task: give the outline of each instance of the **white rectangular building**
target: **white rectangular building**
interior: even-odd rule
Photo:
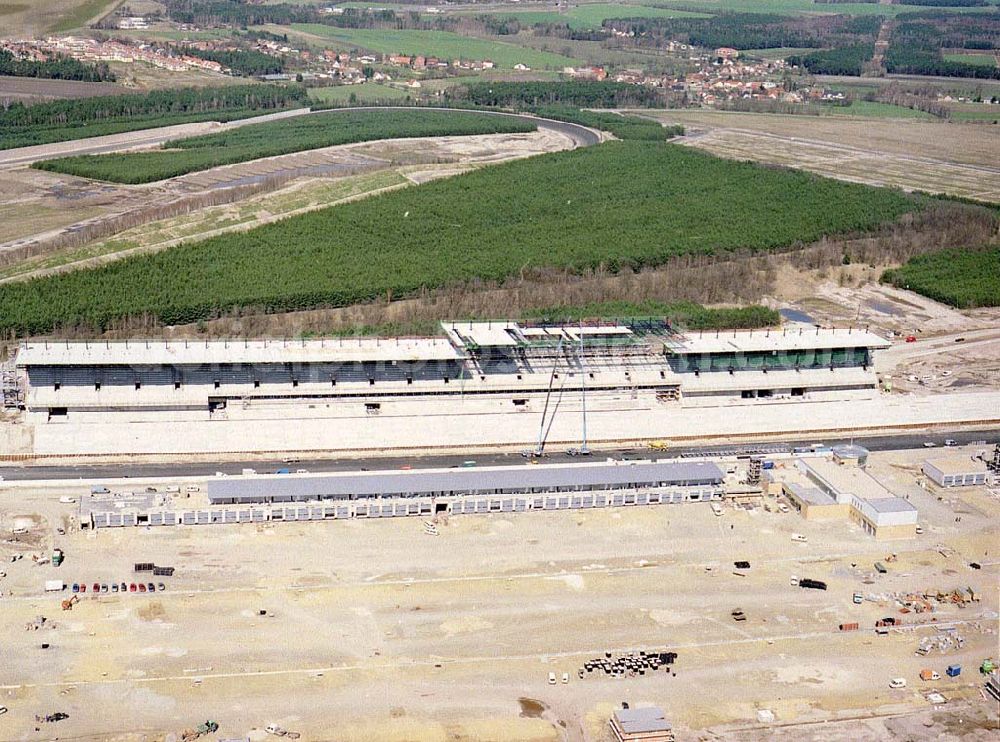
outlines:
[[[923,473],[932,481],[939,486],[944,487],[984,485],[990,482],[990,474],[984,462],[970,457],[954,457],[925,460],[922,466]]]

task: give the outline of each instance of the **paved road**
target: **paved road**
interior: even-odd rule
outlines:
[[[8,150],[0,152],[0,169],[28,165],[38,161],[60,157],[106,153],[141,147],[153,147],[181,137],[218,132],[253,124],[284,118],[327,113],[331,111],[311,111],[307,108],[286,111],[222,123],[206,122],[187,124],[151,129]],[[599,132],[580,125],[523,115],[488,111],[467,111],[487,116],[504,116],[522,119],[537,124],[539,128],[552,130],[568,136],[579,146],[589,146],[599,143],[601,139]],[[344,110],[413,110],[413,106],[363,107],[335,109]],[[464,109],[441,108],[429,108],[435,110],[455,111]],[[424,111],[430,107],[420,107]]]
[[[291,460],[269,458],[248,462],[187,462],[98,465],[50,466],[0,466],[0,474],[5,480],[108,479],[127,477],[142,479],[185,476],[211,476],[216,472],[238,475],[244,467],[254,468],[261,474],[281,468],[302,468],[314,472],[350,471],[359,469],[440,468],[460,466],[467,461],[474,461],[478,466],[497,465],[521,465],[525,459],[517,453],[466,454],[373,458],[306,458]],[[983,431],[936,432],[932,435],[901,435],[861,437],[850,440],[839,439],[788,441],[730,446],[687,447],[653,451],[645,448],[620,448],[595,450],[589,460],[606,458],[687,457],[722,455],[745,455],[789,452],[793,447],[822,443],[826,445],[854,442],[874,451],[902,450],[922,447],[925,442],[934,442],[936,447],[943,447],[945,439],[952,439],[961,445],[982,441],[988,441],[984,448],[992,448],[1000,439],[1000,429]],[[547,458],[547,463],[563,463],[588,459],[571,457],[562,449],[551,451]]]

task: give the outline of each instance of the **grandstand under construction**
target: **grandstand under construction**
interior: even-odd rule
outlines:
[[[866,329],[790,325],[783,328],[748,331],[678,332],[663,319],[563,324],[490,321],[442,323],[442,335],[428,338],[359,337],[309,340],[245,340],[31,341],[18,348],[9,396],[22,412],[0,431],[14,456],[196,455],[259,456],[274,452],[387,452],[513,448],[647,442],[652,439],[693,440],[841,432],[983,421],[977,410],[995,408],[990,399],[976,405],[969,394],[908,399],[882,392],[875,368],[879,352],[891,343]]]

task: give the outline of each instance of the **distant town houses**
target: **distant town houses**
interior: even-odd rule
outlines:
[[[606,79],[608,75],[604,67],[596,66],[590,66],[588,67],[563,67],[563,74],[576,79],[602,81]]]
[[[146,29],[149,27],[149,23],[145,17],[137,16],[122,17],[118,22],[117,27],[122,30],[131,30]]]
[[[43,59],[55,55],[64,55],[82,62],[113,62],[130,64],[139,62],[170,71],[178,72],[193,69],[199,69],[222,74],[230,71],[218,62],[203,59],[146,43],[133,43],[117,40],[101,40],[71,36],[61,37],[50,37],[40,40],[19,40],[12,42],[3,42],[3,48],[17,48],[22,56]]]

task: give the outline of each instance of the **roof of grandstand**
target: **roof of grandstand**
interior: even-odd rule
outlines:
[[[322,340],[268,340],[184,341],[142,340],[123,342],[34,342],[21,345],[15,362],[20,366],[65,365],[140,365],[314,363],[459,360],[460,354],[447,339],[439,338],[341,338]]]
[[[690,332],[680,334],[665,340],[665,346],[669,353],[684,354],[758,352],[862,347],[885,348],[890,347],[890,342],[869,330],[853,328],[795,328],[779,330]]]

